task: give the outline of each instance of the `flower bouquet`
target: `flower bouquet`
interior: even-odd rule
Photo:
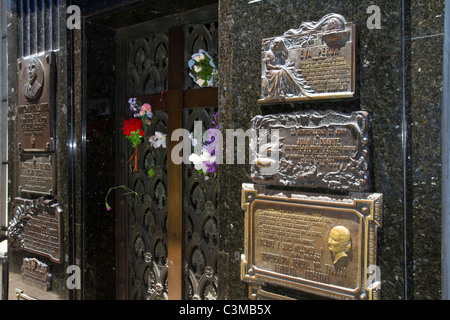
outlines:
[[[190,70],[189,74],[196,84],[202,87],[213,87],[217,86],[218,77],[218,73],[217,69],[216,64],[210,54],[205,51],[201,49],[199,52],[194,54],[191,59],[188,63]]]
[[[151,123],[151,119],[153,115],[151,105],[147,103],[139,106],[136,98],[130,98],[128,102],[130,106],[130,110],[134,113],[133,118],[129,119],[125,119],[122,129],[123,133],[130,142],[132,146],[135,150],[132,156],[127,163],[128,163],[134,158],[135,161],[134,166],[134,170],[137,171],[137,149],[138,145],[142,142],[142,139],[145,135],[148,127]]]

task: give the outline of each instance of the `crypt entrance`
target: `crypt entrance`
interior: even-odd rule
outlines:
[[[217,208],[218,184],[215,174],[202,175],[190,164],[176,164],[171,159],[172,150],[183,140],[171,141],[173,131],[182,128],[193,133],[195,121],[201,121],[203,130],[212,127],[217,109],[217,87],[199,87],[189,75],[188,60],[201,49],[218,59],[218,6],[216,1],[203,1],[203,7],[176,8],[167,4],[147,4],[85,17],[83,37],[83,106],[82,119],[84,135],[82,161],[85,179],[82,186],[83,231],[82,244],[84,271],[84,298],[151,299],[218,299],[217,260],[219,242]],[[142,142],[134,149],[122,133],[123,121],[133,117],[128,100],[135,97],[141,104],[148,103],[152,108],[152,117]],[[166,144],[155,148],[148,140],[156,133],[166,135]],[[155,18],[143,21],[143,12]],[[108,296],[108,290],[115,291],[115,297]],[[113,210],[107,211],[105,207],[106,201]],[[125,187],[134,192],[127,194]]]

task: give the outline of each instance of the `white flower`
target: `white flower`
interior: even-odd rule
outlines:
[[[202,68],[196,65],[194,65],[194,67],[193,67],[195,72],[197,72],[197,73],[201,71],[202,69]]]
[[[155,131],[155,135],[151,136],[149,140],[150,144],[151,142],[152,147],[156,148],[161,147],[166,148],[166,142],[167,138],[166,134],[164,134],[158,131]]]
[[[201,88],[205,82],[205,80],[201,79],[197,79],[196,82]]]
[[[195,55],[194,60],[198,62],[201,60],[203,60],[205,57],[206,56],[202,53],[197,54],[199,55]]]
[[[196,154],[192,154],[189,156],[189,160],[193,163],[196,170],[201,170],[205,173],[206,173],[208,168],[206,164],[210,164],[214,162],[215,162],[216,158],[215,156],[211,156],[209,153],[204,151],[201,156],[200,156]]]

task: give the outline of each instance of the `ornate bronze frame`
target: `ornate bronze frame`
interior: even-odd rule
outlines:
[[[377,228],[381,227],[382,209],[382,195],[376,193],[372,194],[366,193],[353,193],[348,197],[340,196],[309,194],[301,194],[276,190],[267,190],[263,187],[250,184],[244,184],[242,190],[242,207],[245,212],[245,250],[241,258],[241,279],[250,284],[250,298],[254,298],[254,294],[260,291],[261,287],[265,284],[291,288],[297,290],[335,299],[359,299],[378,300],[381,294],[379,275],[369,274],[376,265],[377,243]],[[288,206],[300,208],[314,208],[325,212],[329,211],[345,217],[356,216],[359,222],[359,243],[355,246],[359,249],[355,252],[357,264],[357,287],[349,287],[307,279],[303,277],[280,273],[270,269],[259,266],[256,257],[257,246],[255,236],[257,225],[255,221],[256,207],[261,204],[268,205],[272,208]]]

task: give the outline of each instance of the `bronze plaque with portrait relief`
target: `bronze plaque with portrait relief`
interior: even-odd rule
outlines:
[[[262,286],[266,283],[295,289],[326,297],[338,299],[378,299],[380,286],[379,277],[380,273],[372,273],[376,270],[377,228],[381,226],[382,206],[382,194],[354,193],[347,197],[341,196],[302,194],[270,190],[251,184],[243,184],[242,205],[245,212],[245,251],[242,256],[241,273],[242,279],[255,286]]]
[[[258,133],[258,140],[253,143],[255,152],[251,170],[252,180],[256,183],[294,187],[325,188],[333,190],[352,191],[367,191],[369,187],[369,121],[367,112],[361,111],[345,114],[332,111],[323,112],[315,111],[307,111],[288,114],[280,114],[261,116],[257,116],[252,119],[252,129]],[[267,168],[268,163],[273,168]],[[271,141],[267,137],[270,133]]]
[[[287,30],[284,35],[272,38],[262,39],[262,72],[261,97],[258,103],[272,103],[322,99],[353,98],[355,90],[355,24],[348,22],[341,14],[331,13],[314,22],[303,22],[298,29]]]
[[[17,108],[18,134],[18,144],[19,150],[24,151],[45,152],[54,150],[54,119],[55,115],[54,108],[54,53],[45,53],[41,55],[18,60],[18,104]]]

